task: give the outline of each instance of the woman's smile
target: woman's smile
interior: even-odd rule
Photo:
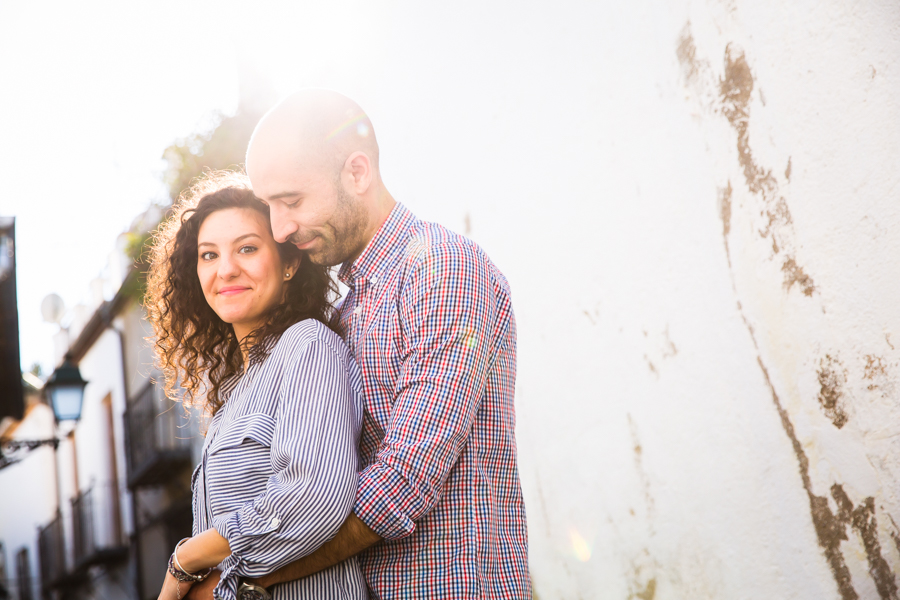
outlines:
[[[251,288],[244,286],[225,286],[227,287],[220,288],[218,292],[221,295],[229,296],[233,296],[245,291],[249,291]]]

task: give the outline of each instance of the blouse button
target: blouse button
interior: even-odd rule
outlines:
[[[279,527],[280,523],[280,519],[276,518],[273,518],[270,523],[271,527],[275,528]]]

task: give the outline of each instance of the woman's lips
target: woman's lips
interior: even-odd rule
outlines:
[[[249,289],[250,288],[239,286],[229,286],[220,289],[218,293],[221,295],[229,296],[238,294]]]

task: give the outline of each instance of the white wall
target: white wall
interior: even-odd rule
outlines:
[[[132,527],[130,493],[127,488],[127,467],[124,440],[124,413],[126,406],[123,371],[122,342],[118,332],[112,328],[107,328],[79,363],[79,368],[84,379],[88,381],[85,391],[82,415],[75,432],[77,455],[79,492],[95,487],[94,500],[105,507],[104,514],[114,508],[111,500],[113,493],[117,496],[122,518],[123,531],[130,534]],[[110,432],[107,413],[103,403],[108,394],[111,398],[114,431]],[[110,434],[116,450],[114,460],[111,451]]]
[[[671,2],[453,3],[439,9],[406,3],[389,16],[393,26],[375,46],[381,69],[370,83],[329,82],[359,98],[376,123],[387,187],[417,213],[468,233],[486,248],[511,281],[519,326],[518,429],[520,464],[528,511],[532,573],[540,598],[894,598],[900,554],[898,367],[900,363],[900,102],[900,6],[894,2],[782,1]]]
[[[17,578],[15,558],[18,551],[25,546],[28,550],[33,598],[39,598],[40,586],[38,542],[38,528],[45,526],[55,517],[57,506],[57,485],[55,477],[54,450],[49,446],[43,446],[23,455],[24,459],[3,469],[0,473],[0,540],[4,545],[7,575],[11,580],[11,586],[15,598],[22,583]],[[51,409],[46,404],[37,404],[31,407],[11,437],[21,440],[38,440],[51,438],[54,433],[54,417]]]

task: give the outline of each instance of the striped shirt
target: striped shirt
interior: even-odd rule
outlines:
[[[360,555],[363,572],[374,598],[531,599],[525,514],[516,461],[514,398],[516,363],[516,328],[506,279],[477,244],[438,225],[420,221],[399,203],[356,261],[342,266],[338,276],[350,289],[340,309],[341,326],[362,372],[365,408],[360,445],[362,468],[354,509],[356,515],[385,540]]]
[[[317,321],[304,320],[287,329],[263,360],[251,364],[245,373],[234,376],[222,385],[224,404],[211,421],[200,463],[192,477],[194,536],[211,527],[228,540],[232,554],[219,565],[222,575],[214,597],[229,600],[235,598],[239,577],[259,577],[308,554],[333,537],[351,511],[358,482],[358,439],[362,414],[359,370],[339,336]],[[304,579],[274,586],[270,590],[275,600],[360,600],[368,597],[356,557]]]

